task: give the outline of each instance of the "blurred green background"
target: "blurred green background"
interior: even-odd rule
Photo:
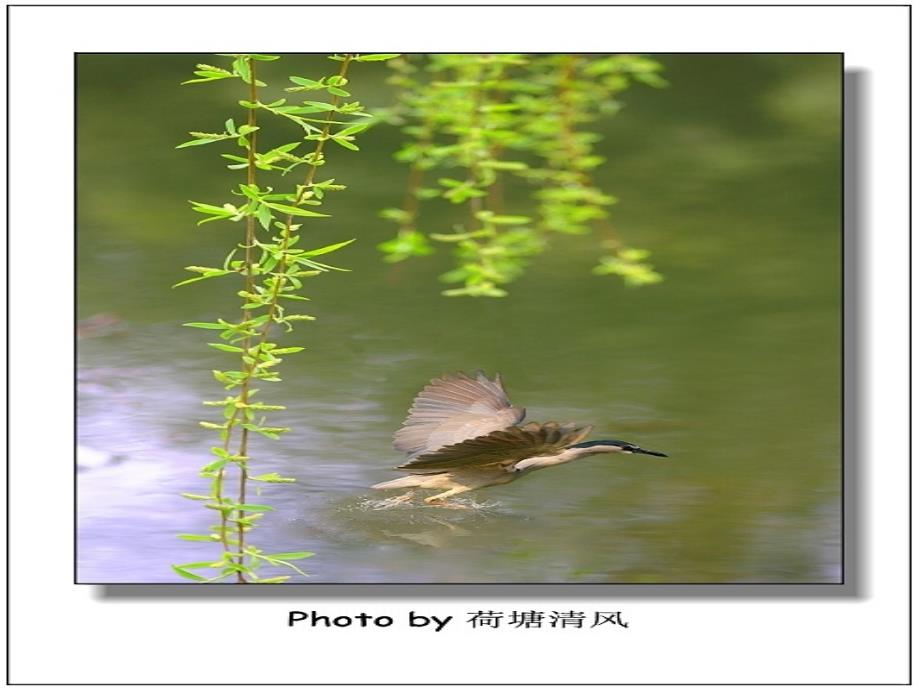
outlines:
[[[278,442],[258,439],[251,453],[258,468],[298,478],[297,484],[269,485],[263,499],[276,507],[252,539],[267,550],[317,552],[305,564],[314,582],[837,582],[840,577],[841,62],[837,55],[657,54],[672,85],[663,91],[636,86],[624,94],[625,110],[597,125],[608,162],[597,174],[597,184],[620,199],[611,216],[625,243],[648,248],[665,282],[638,290],[590,273],[600,251],[592,237],[559,237],[502,299],[451,299],[440,296],[436,276],[452,265],[446,252],[398,265],[384,264],[374,246],[394,231],[376,216],[379,208],[401,204],[407,170],[391,159],[403,136],[384,124],[364,134],[360,153],[336,149],[322,174],[350,187],[327,200],[332,218],[309,224],[307,246],[357,237],[334,261],[354,271],[323,276],[307,285],[316,322],[301,328],[295,342],[309,349],[285,361],[285,381],[266,394],[289,408],[276,419],[295,430]],[[214,265],[237,239],[237,225],[217,222],[198,227],[186,200],[224,203],[242,174],[224,169],[217,145],[175,151],[189,130],[216,131],[229,115],[241,119],[239,82],[178,86],[207,55],[81,55],[78,59],[78,313],[86,322],[79,345],[79,580],[83,582],[176,582],[168,564],[213,558],[212,546],[178,541],[177,532],[202,532],[212,516],[177,493],[205,487],[197,473],[213,440],[196,422],[210,417],[199,401],[223,394],[209,373],[233,357],[207,348],[208,334],[178,325],[236,314],[239,299],[222,279],[172,290],[187,265]],[[594,423],[597,438],[621,438],[670,454],[668,459],[601,455],[476,494],[472,511],[415,508],[383,510],[368,485],[396,476],[390,441],[415,393],[434,375],[477,368],[502,372],[513,403],[527,407],[530,419]],[[370,110],[393,103],[384,64],[355,67],[350,89]],[[336,66],[318,55],[287,55],[260,74],[279,90],[290,73],[313,77],[332,73]],[[444,232],[433,212],[420,229]]]

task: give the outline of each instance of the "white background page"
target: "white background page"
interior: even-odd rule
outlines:
[[[908,571],[908,8],[902,7],[80,7],[17,7],[11,9],[11,411],[11,680],[16,683],[439,683],[775,683],[895,683],[907,681]],[[851,587],[618,587],[463,590],[413,587],[293,587],[255,596],[228,586],[215,593],[175,587],[171,596],[107,596],[101,587],[72,585],[73,534],[72,351],[65,325],[44,326],[36,315],[56,315],[67,301],[73,271],[72,152],[73,65],[75,52],[225,52],[254,50],[278,52],[845,52],[847,69],[863,71],[867,88],[860,177],[863,182],[862,320],[860,392],[866,430],[850,460],[860,462],[858,514],[847,515],[860,524],[858,592]],[[461,620],[439,632],[404,627],[407,611],[460,617],[479,609],[623,610],[631,624],[629,630],[473,630]],[[396,616],[397,624],[385,630],[287,628],[287,611],[294,609],[341,615],[363,612]],[[56,186],[36,185],[50,164],[58,171]],[[52,252],[40,253],[36,244],[39,228]],[[52,280],[34,281],[36,262]]]

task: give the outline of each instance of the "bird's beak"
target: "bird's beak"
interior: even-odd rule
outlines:
[[[668,455],[664,453],[660,452],[643,449],[640,448],[633,452],[638,453],[645,454],[653,456],[662,457],[668,457]]]

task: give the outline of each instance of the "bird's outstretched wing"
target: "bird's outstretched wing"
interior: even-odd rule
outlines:
[[[555,422],[533,423],[498,431],[450,445],[418,456],[397,468],[417,473],[426,473],[492,465],[508,466],[530,457],[554,454],[569,446],[582,440],[591,432],[591,427],[579,427],[574,424],[561,425]]]
[[[405,421],[394,437],[394,448],[414,456],[429,452],[464,440],[486,435],[494,431],[509,428],[524,419],[525,409],[511,406],[498,373],[492,381],[480,370],[474,378],[462,373],[445,375],[432,381],[416,397]]]

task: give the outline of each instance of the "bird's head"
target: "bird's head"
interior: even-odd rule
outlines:
[[[575,444],[569,448],[585,448],[587,453],[614,453],[643,454],[661,457],[669,457],[664,453],[645,449],[631,443],[624,441],[612,439],[602,440],[588,441]]]

